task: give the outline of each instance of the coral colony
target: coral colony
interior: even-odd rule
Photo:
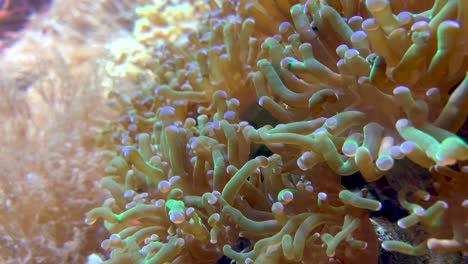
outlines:
[[[457,133],[464,125],[468,112],[467,52],[468,48],[468,0],[414,1],[360,0],[246,0],[200,1],[192,0],[166,11],[174,16],[185,11],[204,15],[191,24],[170,27],[160,10],[162,1],[136,9],[140,18],[135,24],[133,48],[122,49],[107,71],[140,84],[133,92],[126,92],[114,87],[109,96],[109,105],[119,112],[119,117],[109,122],[97,138],[110,158],[100,185],[112,194],[103,204],[87,213],[85,223],[92,224],[103,218],[105,228],[112,234],[100,245],[110,253],[108,263],[213,263],[225,256],[239,263],[377,263],[380,251],[395,252],[416,256],[437,253],[468,255],[468,145]],[[405,213],[396,221],[398,229],[421,228],[424,234],[416,240],[379,240],[370,215],[384,209],[384,204],[366,188],[350,189],[341,184],[343,179],[358,174],[370,185],[383,179],[401,164],[409,161],[431,175],[429,184],[408,184],[398,190],[397,204]],[[182,35],[186,39],[178,44],[160,39],[172,33]],[[397,178],[417,177],[401,169]],[[263,114],[254,113],[255,105]]]

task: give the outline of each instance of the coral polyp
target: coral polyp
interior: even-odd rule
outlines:
[[[423,255],[432,252],[456,252],[467,255],[466,199],[465,178],[468,145],[457,133],[468,115],[466,41],[468,8],[464,1],[436,1],[423,6],[413,3],[382,0],[354,1],[247,1],[207,1],[209,8],[203,17],[196,20],[197,28],[183,33],[188,42],[175,42],[179,30],[174,30],[174,40],[159,44],[148,42],[149,35],[158,36],[160,21],[155,6],[145,6],[136,12],[142,17],[136,24],[135,49],[120,52],[108,67],[109,73],[134,81],[138,88],[130,94],[114,89],[110,95],[110,105],[119,112],[119,118],[111,121],[100,136],[102,146],[114,154],[101,183],[112,195],[102,206],[87,213],[86,221],[92,223],[101,217],[111,236],[105,242],[105,249],[110,251],[110,263],[191,263],[211,263],[225,255],[238,263],[357,263],[365,259],[369,263],[377,263],[381,249],[412,255]],[[428,235],[415,246],[412,241],[386,240],[380,245],[369,213],[383,210],[385,205],[366,188],[348,189],[341,184],[341,178],[359,174],[371,187],[400,165],[403,159],[432,172],[432,185],[408,186],[399,191],[396,203],[409,214],[398,220],[398,227],[405,229],[420,224]],[[242,237],[252,245],[239,251],[236,241]],[[256,107],[270,116],[266,119],[249,111]],[[267,151],[254,153],[255,145]],[[195,7],[204,1],[189,1]],[[141,35],[143,21],[145,34]]]

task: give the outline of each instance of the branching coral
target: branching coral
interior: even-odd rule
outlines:
[[[101,217],[111,236],[101,246],[111,251],[108,263],[211,263],[225,255],[239,263],[329,263],[355,263],[363,259],[376,264],[380,249],[367,211],[379,211],[383,204],[371,197],[367,189],[348,190],[340,184],[341,177],[359,173],[370,183],[380,179],[404,158],[432,171],[435,189],[429,191],[410,187],[400,190],[398,200],[409,214],[398,221],[399,227],[406,228],[420,223],[427,232],[427,240],[416,246],[397,240],[383,241],[382,249],[413,255],[425,254],[430,251],[467,253],[466,178],[468,147],[464,140],[456,135],[468,116],[466,39],[468,8],[463,0],[439,1],[413,10],[412,4],[382,0],[352,1],[255,1],[208,1],[210,8],[198,30],[187,34],[189,42],[181,46],[169,43],[153,52],[155,57],[147,58],[137,89],[129,95],[114,89],[110,94],[109,104],[121,114],[101,132],[100,143],[114,155],[100,184],[109,191],[112,197],[86,215],[86,222],[91,224]],[[254,119],[249,111],[256,102],[274,118],[267,126],[254,127],[246,121]],[[272,154],[256,155],[250,147],[255,144],[264,145]],[[248,239],[253,245],[237,251],[235,246],[239,236]]]

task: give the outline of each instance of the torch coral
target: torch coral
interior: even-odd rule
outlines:
[[[108,263],[213,263],[224,255],[239,263],[356,263],[364,259],[370,263],[378,263],[379,247],[368,212],[382,210],[382,203],[370,196],[369,189],[349,190],[340,184],[342,178],[359,172],[368,183],[378,181],[404,158],[432,171],[434,188],[428,191],[412,186],[399,191],[398,202],[409,214],[397,222],[402,229],[421,223],[428,237],[416,247],[404,241],[390,240],[382,242],[382,249],[413,255],[425,254],[430,251],[467,253],[467,200],[466,179],[468,147],[465,141],[456,135],[468,116],[466,41],[468,7],[464,0],[439,1],[413,9],[413,4],[386,0],[348,1],[287,1],[213,0],[208,2],[210,9],[196,31],[187,34],[188,43],[180,45],[169,43],[154,51],[155,57],[147,58],[138,88],[130,94],[113,89],[108,103],[121,114],[100,133],[100,143],[114,155],[100,184],[112,194],[101,206],[88,212],[85,221],[91,224],[101,217],[111,234],[101,245],[111,251]],[[273,117],[269,124],[255,127],[246,120],[255,120],[249,111],[256,102]],[[247,239],[252,245],[238,250],[235,245],[240,238]],[[268,153],[254,153],[253,145],[264,145]],[[142,46],[151,45],[139,39]]]

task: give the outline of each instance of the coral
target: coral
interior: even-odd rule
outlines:
[[[156,47],[136,36],[138,54],[145,54],[127,78],[135,82],[135,90],[127,92],[114,88],[109,94],[108,104],[120,114],[108,123],[99,135],[99,143],[112,155],[100,185],[109,191],[110,197],[86,214],[85,223],[92,224],[101,218],[111,235],[100,244],[109,254],[109,263],[213,263],[224,255],[239,263],[355,263],[362,261],[377,263],[381,249],[412,255],[422,255],[432,252],[467,254],[467,198],[466,181],[468,146],[456,133],[464,124],[468,114],[466,40],[468,8],[464,0],[435,1],[422,6],[417,3],[381,0],[353,1],[252,1],[248,0],[216,1],[206,1],[209,7],[197,30],[186,33],[187,43],[166,42],[162,47]],[[431,172],[431,184],[410,185],[398,191],[398,205],[409,213],[396,222],[403,229],[418,225],[426,232],[418,241],[386,240],[379,244],[369,213],[383,210],[384,205],[365,188],[349,189],[341,184],[342,178],[359,173],[371,187],[406,160]],[[153,23],[146,25],[146,33],[158,28],[150,15],[138,8],[139,14]],[[271,116],[263,121],[251,111],[257,104]],[[240,238],[249,240],[250,245],[237,249]],[[141,28],[137,22],[135,29],[138,34]]]
[[[56,263],[83,262],[86,255],[97,245],[95,235],[99,233],[97,228],[91,228],[80,221],[83,213],[95,206],[96,202],[105,197],[93,180],[101,174],[103,161],[93,145],[95,129],[102,125],[101,121],[87,115],[93,104],[102,104],[103,96],[98,87],[96,80],[83,78],[97,69],[91,65],[81,66],[80,74],[68,72],[62,63],[62,58],[42,54],[41,61],[48,64],[47,75],[43,74],[31,84],[30,91],[24,91],[17,88],[11,76],[2,75],[2,98],[8,103],[2,106],[2,130],[1,148],[2,156],[0,163],[2,170],[0,177],[0,234],[0,263]],[[104,116],[102,112],[95,111],[95,117]],[[9,72],[2,65],[2,73]]]
[[[114,59],[107,63],[106,68],[109,75],[114,77],[135,80],[145,73],[151,75],[151,71],[144,71],[154,66],[152,59],[152,52],[157,50],[167,42],[182,44],[187,42],[187,33],[194,31],[197,27],[203,15],[209,9],[205,6],[205,2],[200,0],[184,1],[155,0],[150,4],[140,6],[135,9],[136,18],[133,33],[133,38],[123,37],[114,41],[108,45],[110,52]]]
[[[87,255],[95,251],[104,236],[102,228],[97,226],[89,227],[82,222],[83,213],[98,205],[105,197],[103,191],[99,189],[95,181],[101,175],[105,158],[94,145],[96,130],[104,125],[103,119],[116,118],[109,110],[95,107],[105,103],[104,90],[101,83],[105,76],[96,58],[104,57],[104,41],[115,35],[107,30],[119,28],[123,32],[130,27],[133,16],[131,11],[132,1],[120,1],[116,4],[109,1],[54,1],[50,8],[30,17],[31,23],[27,24],[17,40],[1,52],[0,73],[0,117],[1,121],[0,162],[0,263],[85,263]],[[92,32],[84,30],[83,25],[93,25]],[[38,8],[41,1],[28,1]],[[27,1],[9,1],[16,5]],[[94,12],[89,13],[89,7],[95,7]],[[109,22],[111,26],[104,24],[100,20]]]

